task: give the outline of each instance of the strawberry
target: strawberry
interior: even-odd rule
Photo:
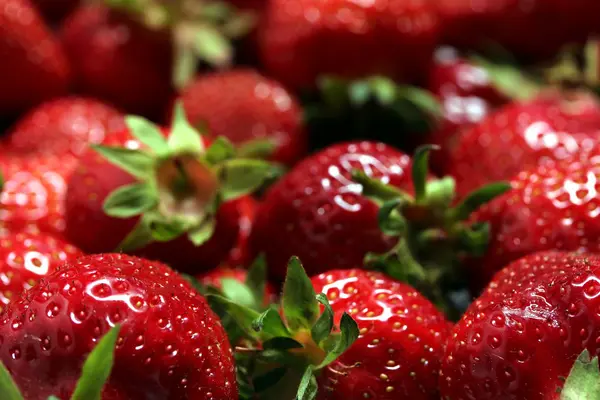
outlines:
[[[63,263],[67,261],[72,261],[84,254],[72,245],[52,235],[40,233],[34,234],[23,232],[18,233],[12,233],[0,238],[0,304],[5,305],[14,298],[32,287],[41,279],[52,273]]]
[[[242,284],[246,283],[248,276],[248,270],[239,267],[237,268],[232,268],[225,265],[216,268],[208,272],[198,276],[198,281],[202,284],[206,286],[212,287],[218,290],[223,290],[223,282],[229,280],[234,280]],[[267,282],[265,284],[264,296],[262,296],[269,305],[276,297],[276,291],[273,285]]]
[[[120,330],[115,351],[113,371],[102,393],[102,398],[108,400],[162,398],[213,399],[238,399],[233,359],[227,337],[217,317],[209,308],[204,298],[171,269],[160,263],[120,254],[101,254],[83,257],[72,263],[68,263],[27,292],[25,298],[10,304],[0,318],[1,358],[25,397],[32,400],[45,399],[54,394],[65,400],[74,391],[75,379],[83,360],[101,336],[113,326],[119,323]]]
[[[366,77],[372,75],[384,75],[402,82],[410,82],[421,79],[430,63],[432,54],[438,38],[439,23],[434,5],[426,0],[409,1],[397,0],[382,3],[374,2],[361,4],[348,0],[337,0],[325,2],[303,0],[291,3],[286,0],[274,0],[269,3],[259,26],[259,42],[262,60],[270,76],[293,88],[313,88],[320,77],[327,75],[349,79]]]
[[[598,398],[598,364],[591,365],[588,372],[596,375],[591,386],[583,379],[564,382],[578,356],[585,349],[595,356],[600,349],[597,339],[600,334],[600,323],[598,315],[598,274],[600,270],[600,260],[597,256],[562,252],[543,252],[530,255],[512,263],[496,275],[480,298],[476,300],[453,330],[451,338],[447,343],[441,367],[440,384],[442,398],[449,400],[475,399],[480,400],[492,399],[557,400]],[[588,392],[595,386],[596,392]],[[582,373],[574,368],[573,373]]]
[[[14,115],[42,101],[66,92],[69,85],[69,65],[62,49],[29,0],[0,0],[0,7],[0,77],[0,115]]]
[[[584,93],[561,94],[557,91],[543,94],[531,101],[512,103],[492,114],[481,122],[462,134],[450,157],[450,174],[456,178],[458,194],[462,195],[490,181],[509,179],[520,171],[548,159],[563,159],[575,153],[592,148],[600,135],[600,103],[594,96]]]
[[[239,229],[237,242],[235,246],[230,252],[225,264],[233,266],[248,266],[252,261],[252,255],[249,243],[249,239],[252,227],[259,204],[257,200],[250,196],[240,198],[236,203],[239,216],[239,221],[238,223]]]
[[[12,154],[27,155],[38,153],[45,153],[59,157],[66,154],[78,156],[86,149],[89,143],[99,143],[112,131],[124,129],[123,115],[117,110],[109,105],[93,99],[81,97],[65,97],[52,100],[42,104],[30,111],[17,122],[10,130],[7,137],[2,141],[0,145],[4,150]]]
[[[307,150],[307,134],[303,125],[302,111],[295,97],[278,83],[261,75],[253,70],[240,69],[200,76],[183,89],[181,96],[186,112],[193,125],[206,128],[207,133],[212,136],[222,136],[239,146],[248,145],[248,151],[252,151],[251,144],[254,140],[273,142],[270,146],[274,146],[272,160],[290,165],[302,158]]]
[[[139,117],[126,117],[127,129],[109,136],[104,142],[83,154],[75,171],[69,181],[66,203],[66,237],[86,252],[95,253],[118,249],[137,252],[150,258],[163,260],[176,268],[195,273],[215,267],[223,261],[237,242],[239,231],[239,214],[236,201],[260,186],[272,175],[273,167],[265,161],[235,158],[235,149],[223,139],[218,139],[209,145],[189,124],[185,117],[181,104],[177,104],[172,127],[164,130]]]
[[[0,232],[7,231],[39,231],[51,233],[61,236],[65,228],[64,199],[67,188],[66,181],[76,164],[75,158],[64,156],[58,158],[54,156],[42,156],[22,157],[0,156],[0,173],[3,179],[3,185],[0,195]]]
[[[439,399],[437,384],[439,360],[450,326],[443,316],[430,302],[411,287],[378,273],[356,269],[327,271],[309,280],[297,259],[291,259],[282,297],[282,317],[272,308],[260,315],[217,296],[210,296],[209,301],[228,307],[232,315],[253,320],[252,327],[247,326],[248,335],[258,342],[259,348],[240,349],[238,356],[240,369],[252,373],[252,369],[246,369],[246,357],[257,360],[255,368],[272,379],[266,383],[275,387],[260,387],[256,378],[253,389],[264,394],[280,394],[281,398],[292,398],[278,385],[287,384],[287,391],[297,388],[299,378],[303,375],[297,398],[326,400],[375,398],[380,399]],[[261,369],[265,363],[273,369],[285,369],[286,375],[267,373]],[[291,364],[286,363],[286,352],[296,355]],[[294,381],[293,369],[298,374]]]

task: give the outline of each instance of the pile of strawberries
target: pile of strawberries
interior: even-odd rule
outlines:
[[[5,400],[360,400],[600,400],[600,62],[600,2],[596,0],[372,0],[0,0],[0,399]]]

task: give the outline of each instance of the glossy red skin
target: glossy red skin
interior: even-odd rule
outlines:
[[[259,202],[251,196],[247,196],[239,199],[236,203],[239,219],[238,223],[239,229],[237,242],[233,249],[232,248],[225,262],[226,265],[237,266],[249,266],[254,260],[254,258],[249,245],[249,239],[256,214],[259,206]]]
[[[600,198],[596,181],[600,175],[600,158],[597,156],[583,157],[551,165],[543,165],[522,172],[511,181],[513,189],[488,203],[472,215],[472,221],[490,223],[490,241],[485,256],[481,259],[473,261],[471,277],[475,287],[480,288],[487,284],[494,274],[509,263],[531,253],[544,250],[585,251],[600,252],[600,226],[597,221],[600,204]]]
[[[26,290],[30,289],[41,279],[51,274],[65,262],[73,261],[84,254],[74,246],[59,238],[48,234],[19,232],[0,237],[0,308],[19,296]]]
[[[271,160],[285,164],[292,165],[307,153],[308,140],[303,121],[302,110],[295,96],[274,80],[265,77],[250,68],[200,75],[183,90],[181,95],[188,119],[195,125],[202,127],[213,137],[223,136],[238,146],[254,139],[270,139],[278,143]]]
[[[172,52],[169,35],[161,31],[153,31],[134,21],[126,15],[99,5],[87,5],[79,8],[67,18],[61,29],[61,37],[74,70],[77,88],[81,92],[110,102],[130,113],[149,117],[160,118],[164,115],[171,93],[171,74]]]
[[[435,63],[430,73],[428,84],[429,91],[437,96],[443,107],[443,118],[428,138],[428,143],[440,145],[440,150],[431,153],[431,163],[437,171],[443,174],[449,169],[449,157],[463,130],[468,128],[480,122],[485,118],[495,109],[507,103],[509,99],[497,89],[487,71],[480,67],[459,56],[457,50],[449,47],[442,47],[437,50],[434,57]]]
[[[222,286],[222,279],[234,279],[242,283],[245,283],[248,274],[246,269],[242,268],[232,268],[226,265],[222,265],[206,273],[196,276],[203,285],[211,286],[220,290]],[[270,283],[266,281],[265,292],[265,305],[269,305],[277,299],[275,287]]]
[[[109,162],[90,148],[81,156],[78,164],[69,181],[65,205],[66,213],[66,237],[73,243],[88,253],[96,253],[114,251],[136,224],[139,218],[118,219],[106,215],[103,210],[103,203],[107,196],[121,186],[134,183],[136,179],[123,170]],[[147,258],[160,260],[181,271],[196,273],[215,267],[225,259],[237,241],[239,229],[239,215],[236,200],[223,203],[217,212],[215,231],[211,238],[201,246],[196,246],[184,236],[169,242],[155,242],[135,252]],[[140,148],[140,143],[131,136],[129,131],[125,130],[109,136],[102,144],[112,146],[119,146],[131,148]]]
[[[250,239],[250,244],[254,254],[264,253],[273,278],[283,280],[285,276],[287,263],[292,256],[299,256],[308,274],[313,275],[322,272],[327,268],[345,269],[361,265],[367,252],[384,252],[394,244],[394,240],[383,235],[378,226],[377,217],[378,208],[375,203],[361,195],[362,187],[351,180],[352,169],[359,169],[375,177],[383,179],[393,185],[412,191],[411,172],[411,160],[409,156],[387,145],[380,143],[364,141],[335,144],[305,159],[269,189],[258,211]]]
[[[34,3],[38,8],[44,17],[52,21],[58,21],[65,17],[78,6],[82,2],[79,0],[33,0]]]
[[[64,233],[65,226],[64,213],[64,199],[67,188],[66,182],[76,165],[76,159],[66,156],[58,158],[53,156],[33,157],[22,157],[0,156],[0,170],[4,179],[4,185],[0,197],[0,233],[7,231],[38,231],[50,233],[60,236]]]
[[[530,60],[536,60],[552,58],[566,45],[584,43],[591,33],[599,29],[595,17],[600,11],[600,4],[594,0],[583,0],[575,2],[564,0],[504,0],[500,2],[495,0],[485,0],[475,3],[471,0],[442,0],[437,2],[441,18],[444,22],[444,42],[468,49],[479,48],[488,49],[494,44],[501,46],[504,50]]]
[[[107,134],[119,130],[125,129],[123,114],[115,108],[105,103],[89,98],[72,96],[51,100],[31,110],[18,121],[10,130],[7,137],[0,144],[1,149],[12,154],[25,155],[46,153],[57,156],[68,155],[77,156],[83,153],[90,143],[101,143]]]
[[[316,0],[304,0],[291,2],[287,0],[274,0],[269,3],[259,29],[259,42],[262,61],[269,74],[287,86],[297,89],[314,87],[319,76],[330,75],[351,79],[375,75],[385,75],[402,82],[412,82],[423,78],[431,62],[431,57],[438,39],[439,23],[433,4],[426,0],[407,1],[403,0],[377,0],[363,4],[349,0],[336,0],[324,2]]]
[[[600,349],[597,339],[600,334],[600,318],[597,313],[598,303],[600,260],[597,256],[558,252],[545,252],[527,256],[511,264],[497,274],[482,296],[473,303],[454,329],[443,356],[440,378],[441,397],[448,400],[482,400],[558,400],[560,395],[556,391],[563,383],[578,355],[586,348],[593,354],[597,354]]]
[[[27,293],[27,298],[11,304],[0,319],[0,358],[9,370],[26,398],[31,400],[46,399],[50,394],[69,399],[81,370],[81,364],[98,340],[115,324],[122,324],[115,354],[115,362],[111,377],[104,389],[102,398],[106,400],[177,399],[203,400],[214,399],[237,400],[237,390],[232,353],[225,331],[203,297],[190,287],[187,281],[163,264],[120,254],[104,254],[83,257],[74,262],[65,265]]]
[[[542,95],[527,103],[512,103],[496,111],[479,124],[462,134],[451,156],[449,173],[456,178],[458,192],[461,197],[487,183],[510,179],[519,172],[546,160],[565,159],[579,152],[593,148],[595,143],[600,137],[600,103],[593,97],[583,94],[578,94],[581,103],[569,102],[563,94],[553,92]]]
[[[0,0],[0,61],[0,115],[13,115],[23,111],[42,101],[66,93],[69,86],[70,76],[69,65],[63,50],[29,0]]]
[[[380,273],[357,269],[328,271],[311,279],[316,292],[322,292],[326,294],[333,309],[337,324],[345,311],[357,321],[361,333],[355,343],[337,360],[323,371],[319,379],[318,400],[361,400],[365,398],[383,400],[430,400],[439,399],[437,383],[442,347],[449,333],[450,325],[442,314],[429,301],[410,286],[391,279]]]

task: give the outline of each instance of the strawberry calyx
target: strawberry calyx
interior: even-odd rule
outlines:
[[[116,325],[100,339],[97,344],[87,357],[82,368],[82,373],[76,385],[70,400],[100,400],[104,386],[109,378],[114,362],[114,351],[120,331],[120,325]],[[24,400],[24,398],[9,372],[1,361],[0,363],[0,390],[3,399],[12,400]],[[58,397],[50,396],[47,400],[59,400]]]
[[[562,388],[558,388],[557,391],[560,395],[560,400],[592,399],[596,399],[600,398],[600,373],[598,356],[591,357],[589,352],[586,348],[579,356],[575,362],[567,378],[563,378],[564,384]]]
[[[335,326],[334,313],[325,295],[315,293],[312,283],[298,259],[294,256],[289,262],[280,305],[272,305],[261,313],[244,306],[219,295],[209,295],[208,300],[213,308],[223,310],[235,320],[246,336],[247,345],[236,349],[236,356],[241,373],[240,377],[240,387],[248,393],[261,393],[278,387],[297,388],[297,393],[292,394],[299,399],[314,399],[318,390],[317,377],[322,369],[331,364],[352,345],[359,335],[358,325],[347,313],[343,314],[337,327]]]
[[[207,148],[199,133],[187,121],[182,105],[178,103],[175,107],[174,117],[168,138],[164,136],[159,127],[140,117],[126,117],[126,124],[132,135],[144,146],[140,148],[129,148],[94,145],[93,149],[113,164],[124,170],[137,179],[135,183],[120,187],[112,192],[105,200],[103,208],[107,215],[117,218],[140,217],[136,226],[120,245],[118,249],[128,251],[138,249],[154,241],[167,242],[186,234],[195,245],[200,246],[211,237],[214,230],[215,216],[221,203],[241,197],[258,189],[279,170],[264,160],[238,158],[234,146],[224,138],[218,137]]]
[[[173,85],[177,88],[183,87],[193,77],[200,62],[206,62],[212,66],[221,68],[230,66],[233,62],[234,52],[232,41],[248,34],[255,25],[257,17],[253,12],[238,10],[226,1],[209,0],[104,0],[107,5],[118,10],[126,12],[135,16],[151,29],[160,30],[170,30],[173,42],[174,50]]]
[[[440,147],[432,145],[427,145],[419,148],[414,155],[412,173],[414,196],[402,190],[367,176],[359,171],[353,171],[353,179],[362,185],[363,194],[379,205],[378,219],[380,228],[385,235],[398,238],[397,244],[385,254],[368,254],[365,259],[365,264],[374,268],[380,269],[395,279],[406,282],[417,288],[451,316],[457,311],[451,309],[442,292],[445,287],[456,288],[465,286],[459,269],[461,256],[481,256],[486,251],[489,238],[489,226],[485,224],[472,224],[468,222],[470,214],[486,203],[510,189],[510,184],[501,182],[487,185],[475,191],[456,204],[455,199],[455,183],[453,178],[445,177],[440,179],[428,180],[427,168],[430,151]]]

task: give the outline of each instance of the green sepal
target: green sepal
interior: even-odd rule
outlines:
[[[380,205],[388,201],[398,199],[409,200],[413,199],[409,195],[394,186],[383,183],[381,180],[369,177],[364,171],[356,169],[352,171],[352,179],[362,186],[362,195],[370,199]]]
[[[224,297],[236,303],[247,307],[253,309],[257,309],[256,299],[254,295],[246,285],[233,278],[222,278],[221,281],[221,291]]]
[[[135,177],[144,180],[150,179],[155,167],[155,158],[150,154],[144,151],[131,149],[120,147],[116,147],[94,144],[90,146],[108,161],[129,173]]]
[[[288,371],[288,367],[280,367],[272,370],[264,374],[257,377],[252,380],[254,389],[256,392],[260,393],[273,386],[282,380]]]
[[[186,116],[183,104],[181,101],[177,101],[174,108],[171,132],[167,140],[169,151],[173,154],[194,154],[198,155],[203,153],[205,149],[200,133],[190,124]]]
[[[237,152],[238,157],[243,158],[250,158],[267,159],[271,157],[277,148],[277,145],[273,139],[257,139],[249,141],[238,147]]]
[[[397,244],[389,252],[382,254],[378,254],[368,253],[365,258],[365,264],[371,266],[384,270],[388,275],[397,280],[415,285],[427,279],[427,274],[424,267],[416,260],[415,260],[409,247],[406,238],[400,237]]]
[[[200,246],[206,242],[211,238],[214,233],[216,222],[214,218],[207,218],[198,226],[188,232],[188,237],[191,242],[196,246]]]
[[[176,62],[174,63],[172,75],[172,83],[174,87],[181,90],[190,82],[196,73],[199,65],[199,61],[194,50],[191,46],[175,41],[174,46],[175,58]]]
[[[0,393],[2,393],[2,400],[24,400],[18,387],[14,381],[12,377],[2,362],[0,362]]]
[[[324,306],[324,310],[315,323],[311,329],[311,336],[314,342],[318,345],[320,345],[322,341],[329,337],[334,326],[334,314],[330,304],[326,296],[322,292],[316,296],[318,302]]]
[[[404,203],[402,199],[397,198],[388,201],[383,204],[378,211],[377,217],[380,230],[385,234],[394,237],[403,235],[406,233],[408,224],[406,220],[399,211],[399,207]]]
[[[339,79],[332,77],[322,77],[318,79],[319,89],[325,101],[330,108],[340,111],[347,102],[348,100],[348,92],[347,83]]]
[[[317,394],[318,390],[318,386],[315,374],[312,366],[308,365],[306,368],[299,385],[296,400],[312,400],[316,399]]]
[[[259,318],[260,314],[256,311],[244,306],[237,304],[222,296],[218,295],[211,295],[207,295],[207,299],[212,309],[221,309],[234,320],[237,325],[248,337],[258,341],[262,339],[261,333],[253,329],[253,322]]]
[[[470,61],[474,64],[485,70],[496,88],[508,98],[518,100],[527,100],[536,96],[542,88],[541,82],[537,82],[534,78],[523,73],[523,69],[509,63],[495,63],[478,56],[474,55],[470,57]]]
[[[375,76],[369,79],[369,84],[372,95],[380,104],[385,105],[389,105],[393,103],[396,99],[398,95],[397,86],[395,82],[388,78],[380,76]]]
[[[233,159],[223,163],[219,167],[218,174],[221,185],[219,192],[223,201],[229,201],[251,193],[255,191],[259,188],[273,175],[274,171],[273,166],[267,161],[255,159]]]
[[[256,302],[256,307],[262,307],[266,303],[265,295],[267,279],[267,268],[265,254],[260,254],[254,261],[248,270],[246,275],[245,284],[251,292]]]
[[[236,150],[231,142],[224,137],[220,136],[214,140],[206,150],[204,158],[209,165],[213,166],[236,157]]]
[[[234,51],[233,47],[226,36],[215,27],[210,25],[204,25],[204,26],[197,28],[195,32],[195,37],[193,41],[193,48],[200,59],[216,67],[222,67],[230,65],[232,61]]]
[[[429,158],[430,150],[438,150],[441,148],[436,145],[423,145],[417,149],[413,157],[412,178],[415,194],[415,200],[417,204],[422,203],[426,196],[426,192]]]
[[[134,137],[153,151],[156,155],[160,157],[164,155],[169,151],[166,138],[157,126],[144,118],[137,116],[125,116],[125,123],[131,133]]]
[[[460,250],[464,251],[470,255],[476,257],[480,257],[484,256],[489,246],[490,234],[490,225],[486,222],[481,223],[476,223],[469,226],[465,226],[458,230],[457,236]]]
[[[47,400],[60,400],[58,397],[54,396],[49,396]]]
[[[70,400],[101,400],[102,390],[111,372],[114,362],[114,351],[120,329],[120,325],[116,325],[106,334],[102,338],[94,348],[87,358],[82,369],[82,375],[77,383],[73,394]]]
[[[427,182],[426,189],[426,195],[427,205],[440,208],[441,209],[448,209],[453,203],[456,193],[456,183],[453,177],[449,176]]]
[[[373,93],[372,93],[370,85],[368,81],[355,81],[350,84],[348,88],[348,93],[350,100],[351,104],[357,107],[363,106],[365,104],[371,99]]]
[[[600,399],[600,374],[598,356],[592,358],[587,348],[579,356],[575,362],[560,392],[560,400],[595,400]]]
[[[287,273],[283,288],[282,301],[285,319],[290,329],[294,331],[302,329],[310,330],[319,317],[320,309],[312,283],[297,257],[292,257],[289,262],[287,268]]]
[[[271,339],[267,340],[263,343],[263,347],[265,350],[269,349],[282,350],[286,350],[297,349],[304,348],[302,344],[291,338],[287,337],[274,337]]]
[[[397,102],[405,101],[414,107],[419,112],[435,119],[443,118],[443,110],[442,106],[436,97],[430,92],[424,89],[419,88],[415,86],[403,85],[397,85],[396,90]],[[398,111],[402,114],[409,113],[408,109],[405,111],[401,109]]]
[[[130,218],[141,214],[155,207],[159,203],[158,193],[155,187],[148,182],[141,182],[128,185],[122,186],[112,192],[105,200],[103,204],[103,211],[109,216],[119,218]]]
[[[504,182],[498,182],[496,183],[492,183],[484,186],[467,195],[463,201],[452,210],[450,212],[453,220],[457,221],[461,221],[465,220],[476,210],[493,199],[505,193],[511,189],[510,183]]]
[[[325,367],[333,362],[349,348],[356,340],[359,336],[359,329],[357,323],[346,313],[344,313],[341,318],[340,325],[340,333],[337,338],[334,348],[329,351],[321,363],[313,368],[317,369],[317,370]]]
[[[147,215],[143,215],[139,220],[135,226],[128,234],[118,246],[116,251],[124,251],[129,252],[140,249],[151,243],[153,240],[152,231],[150,227],[149,219]]]
[[[274,308],[269,308],[258,316],[253,322],[252,320],[252,329],[256,332],[260,332],[263,336],[271,338],[278,337],[290,337],[291,334],[281,317],[278,311]]]

